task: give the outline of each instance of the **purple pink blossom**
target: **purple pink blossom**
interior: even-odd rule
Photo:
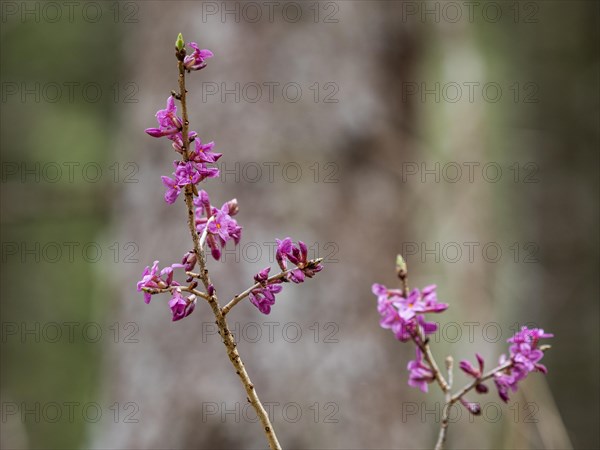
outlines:
[[[166,202],[170,204],[174,203],[180,194],[183,188],[188,185],[195,185],[207,178],[213,178],[219,176],[219,170],[216,168],[209,168],[204,164],[190,161],[186,162],[180,161],[174,161],[175,172],[173,174],[173,178],[162,176],[161,179],[164,185],[167,189],[164,196]]]
[[[184,61],[184,65],[187,70],[200,70],[207,66],[205,59],[210,58],[214,56],[210,50],[204,49],[200,49],[196,42],[189,42],[187,45],[193,48],[194,50],[191,55],[185,56]]]
[[[275,302],[275,295],[283,290],[281,284],[283,280],[280,279],[269,281],[269,277],[270,267],[267,267],[254,276],[255,283],[260,283],[260,286],[252,290],[249,295],[250,301],[264,314],[269,314]]]
[[[538,362],[542,359],[544,352],[538,348],[539,339],[544,338],[550,338],[554,336],[548,333],[544,333],[542,329],[522,327],[522,329],[506,341],[512,344],[509,348],[509,355],[508,359],[503,353],[500,358],[500,364],[503,365],[510,361],[511,365],[506,369],[494,375],[494,381],[500,397],[503,401],[507,402],[509,398],[508,394],[509,390],[516,391],[518,387],[518,382],[526,378],[529,373],[537,371],[547,374],[547,368]]]
[[[276,294],[282,291],[281,280],[276,281],[266,286],[257,288],[251,291],[249,295],[249,298],[252,304],[253,304],[258,308],[260,312],[267,315],[270,313],[271,309],[275,302],[275,294]]]
[[[306,277],[311,278],[317,273],[321,271],[323,267],[320,263],[315,263],[308,260],[308,248],[304,242],[298,240],[298,246],[294,245],[291,238],[289,237],[282,240],[276,239],[277,244],[276,259],[282,271],[287,270],[287,261],[296,266],[296,269],[291,270],[287,278],[295,283],[302,283]]]
[[[241,239],[242,228],[232,216],[239,212],[239,207],[236,199],[225,202],[220,209],[211,205],[209,196],[203,189],[194,200],[194,204],[196,207],[196,228],[198,233],[202,234],[206,228],[207,234],[207,243],[211,251],[213,258],[217,260],[220,258],[222,248],[224,248],[227,242],[231,240],[237,245]]]
[[[187,298],[184,298],[179,290],[175,290],[171,299],[168,303],[172,313],[172,321],[178,321],[190,315],[194,311],[196,304],[196,299],[195,295],[192,295]]]
[[[484,362],[483,358],[480,354],[476,353],[476,358],[478,363],[478,367],[476,368],[467,360],[461,360],[459,364],[460,369],[468,375],[478,380],[483,376],[484,372]],[[478,382],[475,386],[476,391],[479,393],[487,393],[488,389],[486,385]]]
[[[182,119],[176,115],[177,109],[175,104],[175,100],[172,96],[168,96],[166,109],[160,110],[156,113],[156,118],[160,128],[149,128],[144,131],[152,137],[159,137],[173,135],[180,132],[182,128]]]
[[[221,153],[216,153],[211,150],[214,148],[214,142],[210,142],[206,144],[202,144],[201,139],[195,139],[195,149],[189,156],[190,161],[198,163],[213,163],[217,162],[222,155]]]
[[[167,137],[172,141],[172,146],[175,151],[183,155],[183,150],[184,144],[181,131]],[[193,131],[188,131],[188,142],[192,142],[198,137],[197,132]]]
[[[158,265],[159,261],[154,261],[152,267],[146,267],[142,275],[142,279],[137,284],[137,288],[138,292],[142,292],[143,288],[160,289],[165,289],[174,286],[180,286],[177,282],[173,280],[173,269],[182,266],[178,264],[171,265],[159,271]],[[144,299],[146,304],[150,303],[152,294],[148,292],[144,291]]]
[[[418,337],[418,327],[420,326],[425,336],[431,334],[437,330],[437,325],[433,322],[426,322],[424,313],[436,313],[443,312],[448,308],[448,304],[438,302],[435,285],[426,286],[422,292],[418,289],[413,289],[406,298],[400,289],[388,289],[383,285],[375,283],[372,287],[372,292],[378,297],[378,310],[380,317],[380,327],[391,330],[399,341],[405,342]]]
[[[416,387],[424,392],[428,392],[428,384],[434,381],[435,377],[432,371],[423,361],[423,356],[421,350],[417,347],[415,347],[416,351],[416,358],[408,363],[409,377],[408,384],[412,387]]]

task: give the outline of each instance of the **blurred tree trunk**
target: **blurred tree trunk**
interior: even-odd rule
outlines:
[[[118,321],[139,323],[139,343],[112,346],[107,360],[104,393],[108,401],[138,403],[140,423],[116,423],[96,432],[91,442],[94,447],[143,448],[204,448],[263,447],[266,443],[258,425],[230,414],[222,422],[219,415],[203,420],[203,404],[212,403],[234,410],[237,401],[243,410],[246,399],[217,335],[203,336],[203,329],[213,321],[207,307],[201,303],[192,317],[171,325],[165,299],[157,297],[147,307],[133,288],[144,266],[159,258],[164,265],[176,261],[190,248],[183,205],[163,205],[160,175],[168,172],[173,155],[166,143],[149,139],[142,133],[177,82],[172,43],[178,31],[216,53],[207,69],[190,77],[191,121],[203,140],[215,140],[228,169],[236,162],[299,162],[305,169],[313,162],[336,162],[339,183],[315,183],[307,176],[297,183],[210,182],[205,185],[215,204],[238,196],[245,242],[266,242],[289,235],[307,242],[334,243],[338,252],[317,278],[301,286],[286,286],[269,318],[244,303],[231,312],[230,323],[298,322],[306,334],[313,323],[337,322],[339,344],[314,343],[309,336],[294,344],[277,337],[274,342],[240,342],[239,350],[263,402],[300,403],[306,416],[312,403],[335,402],[337,424],[316,423],[311,417],[292,424],[275,409],[274,425],[284,447],[311,448],[423,447],[433,441],[437,424],[401,420],[405,402],[423,402],[422,393],[406,388],[406,362],[413,352],[376,327],[378,318],[370,288],[371,282],[394,283],[393,262],[403,243],[499,242],[505,252],[511,242],[540,244],[542,263],[529,267],[510,263],[510,254],[497,266],[480,260],[455,264],[408,259],[412,287],[438,282],[441,298],[453,305],[445,320],[501,323],[504,339],[511,324],[533,320],[568,335],[573,325],[561,322],[563,303],[558,290],[580,287],[586,297],[572,300],[585,310],[598,287],[576,269],[578,259],[590,263],[595,252],[578,234],[588,236],[597,216],[588,215],[597,155],[591,148],[597,104],[584,98],[598,67],[587,67],[596,47],[582,54],[580,78],[565,64],[565,76],[572,76],[572,95],[548,94],[557,86],[548,69],[531,55],[547,54],[549,68],[555,68],[561,37],[553,34],[565,7],[544,11],[543,36],[538,28],[431,25],[401,21],[400,2],[339,2],[339,24],[202,22],[197,3],[144,3],[144,23],[132,31],[126,50],[141,101],[123,116],[117,146],[124,161],[140,162],[140,183],[125,190],[115,213],[114,234],[123,243],[134,239],[140,247],[140,264],[126,265],[111,277],[119,283],[116,304]],[[530,80],[540,83],[542,103],[530,107],[420,102],[419,96],[403,98],[404,82]],[[509,163],[535,161],[543,170],[542,182],[530,188],[519,185],[425,183],[402,180],[407,162],[432,165],[439,161]],[[234,83],[296,81],[303,87],[331,81],[339,86],[338,103],[315,103],[306,90],[302,102],[202,103],[200,89],[202,81]],[[499,426],[458,424],[449,432],[452,445],[495,449],[506,435],[519,447],[543,445],[533,424],[513,424],[506,418]],[[266,254],[258,264],[209,263],[223,301],[248,286],[253,274],[268,264]],[[504,348],[504,341],[457,347],[456,358],[470,357],[481,348],[490,364]],[[597,376],[597,366],[565,348],[549,364],[567,354],[582,372]],[[569,30],[596,25],[580,6],[572,12]],[[576,405],[564,388],[567,378],[549,376],[550,384],[560,392],[562,405]],[[590,109],[580,132],[561,125],[577,123],[582,102]],[[576,43],[566,42],[564,53],[588,39],[584,31]],[[449,347],[442,342],[434,352],[442,358]],[[430,408],[438,398],[434,394],[426,399]],[[573,388],[584,404],[586,393]],[[586,423],[581,414],[570,424]],[[555,35],[554,46],[543,47]],[[520,441],[524,429],[530,441]]]

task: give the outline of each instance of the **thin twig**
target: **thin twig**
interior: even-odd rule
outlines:
[[[172,293],[175,289],[183,292],[189,292],[207,300],[209,299],[209,296],[205,293],[199,291],[189,286],[171,286],[167,288],[159,288],[143,287],[142,290],[151,294],[168,293],[166,292]]]
[[[232,308],[245,298],[250,294],[252,290],[259,288],[262,284],[257,282],[253,285],[244,291],[234,296],[221,310],[224,316],[228,314]],[[268,278],[265,284],[268,284],[280,279],[284,279],[292,270],[296,270],[293,268],[280,272],[279,274],[272,276]],[[317,258],[317,259],[309,261],[307,265],[316,265],[322,262],[322,258]]]
[[[256,289],[262,286],[262,284],[257,282],[253,285],[241,293],[234,296],[221,310],[222,314],[225,316],[235,306],[242,300],[250,294],[252,290]],[[285,278],[293,269],[288,269],[288,270],[281,272],[278,274],[268,278],[266,284],[270,283],[277,280]]]
[[[453,359],[451,356],[447,356],[446,361],[446,365],[448,376],[448,389],[445,393],[445,402],[444,409],[442,413],[442,419],[440,425],[440,430],[438,435],[438,439],[435,448],[437,450],[441,450],[446,439],[446,435],[449,422],[448,420],[449,414],[449,410],[451,406],[451,390],[453,383]]]
[[[423,331],[419,325],[417,335],[413,335],[413,340],[419,348],[423,354],[426,361],[430,367],[434,377],[443,392],[446,393],[450,388],[447,382],[443,376],[432,354],[428,343],[428,339],[425,339]]]
[[[142,291],[152,294],[157,294],[171,292],[177,288],[184,288],[180,290],[190,291],[187,287],[183,286],[171,286],[167,288],[160,288],[142,287]]]
[[[453,395],[450,402],[454,403],[462,397],[468,392],[474,388],[479,384],[493,377],[497,373],[505,370],[509,368],[514,364],[512,360],[508,360],[508,361],[501,365],[500,365],[484,374],[483,376],[474,380],[469,384]]]
[[[513,365],[513,361],[509,360],[503,364],[491,370],[482,376],[476,379],[451,396],[449,390],[446,394],[446,402],[443,409],[441,424],[437,442],[434,450],[442,450],[446,439],[447,431],[449,424],[449,412],[452,405],[459,401],[467,393],[481,383],[493,377],[497,373],[505,370],[509,368]]]

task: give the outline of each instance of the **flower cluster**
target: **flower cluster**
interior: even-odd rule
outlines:
[[[523,326],[522,329],[506,341],[512,344],[509,349],[510,354],[508,358],[503,354],[499,361],[499,370],[493,372],[494,382],[500,397],[505,403],[509,399],[508,395],[509,389],[515,392],[518,386],[518,382],[524,379],[531,372],[536,371],[547,373],[546,367],[539,363],[544,354],[538,347],[539,339],[553,337],[552,334],[545,333],[540,329],[529,329]],[[475,391],[481,394],[488,392],[488,387],[480,381],[484,374],[484,359],[477,353],[476,357],[479,367],[475,368],[468,360],[462,360],[459,365],[460,369],[475,380]]]
[[[137,290],[144,293],[144,299],[147,304],[151,302],[151,295],[160,293],[164,290],[172,290],[172,297],[169,304],[172,314],[172,320],[177,321],[191,314],[195,308],[196,300],[195,294],[185,298],[181,295],[180,284],[173,279],[174,275],[174,269],[179,268],[184,268],[184,264],[174,264],[165,268],[160,270],[158,266],[159,261],[154,261],[152,267],[146,267],[142,275],[142,279],[137,284]]]
[[[146,304],[149,304],[151,300],[151,293],[143,289],[167,289],[173,286],[179,286],[179,283],[173,280],[173,269],[182,266],[177,264],[172,265],[159,270],[158,265],[159,261],[154,261],[152,267],[147,266],[142,275],[142,279],[137,284],[138,293],[144,291],[144,299]]]
[[[208,178],[219,177],[219,170],[211,165],[217,162],[222,155],[214,152],[214,142],[203,143],[196,131],[187,131],[187,123],[177,113],[176,99],[181,99],[181,94],[172,93],[167,100],[166,108],[158,111],[155,116],[159,127],[144,130],[150,136],[158,138],[166,137],[170,141],[175,152],[181,155],[181,159],[173,162],[174,170],[171,177],[161,176],[162,182],[166,188],[164,199],[169,204],[175,203],[182,191],[194,196],[193,203],[208,214],[206,218],[197,220],[196,225],[198,233],[202,233],[208,222],[207,241],[212,251],[213,256],[220,255],[218,245],[224,246],[227,240],[232,239],[238,244],[241,236],[241,227],[230,217],[238,212],[237,201],[228,202],[219,210],[212,207],[205,191],[198,191],[197,185]],[[195,250],[191,250],[184,255],[181,264],[174,264],[159,272],[158,263],[146,268],[138,285],[138,291],[143,291],[145,302],[149,303],[152,295],[168,291],[172,294],[169,304],[172,314],[172,320],[176,321],[188,316],[194,311],[196,303],[196,295],[192,294],[186,298],[182,296],[180,284],[173,280],[173,270],[179,267],[190,273],[195,267],[198,260]],[[201,49],[193,42],[186,44],[194,50],[190,55],[186,55],[185,44],[180,34],[176,43],[177,56],[184,71],[200,70],[206,67],[206,59],[214,56],[209,50]],[[196,284],[191,276],[185,280],[191,283],[187,290],[192,291]]]
[[[321,271],[323,267],[320,263],[308,259],[308,248],[304,242],[298,240],[298,245],[294,245],[291,238],[289,237],[282,240],[276,239],[277,244],[276,259],[282,271],[287,271],[287,260],[297,267],[289,272],[289,279],[295,283],[302,283],[306,277],[311,278],[317,273]]]
[[[236,198],[226,202],[220,208],[213,206],[207,192],[197,187],[205,179],[219,177],[219,171],[214,165],[223,155],[214,151],[214,142],[204,143],[195,131],[188,130],[186,103],[185,73],[206,68],[206,60],[214,55],[210,50],[202,49],[194,42],[186,44],[194,50],[188,56],[185,43],[180,33],[175,45],[180,74],[180,94],[173,92],[167,100],[166,108],[156,112],[158,127],[144,130],[152,137],[169,139],[173,149],[182,158],[173,162],[174,170],[172,176],[161,176],[162,182],[166,188],[164,199],[169,204],[175,203],[183,191],[185,195],[188,211],[193,220],[189,225],[195,247],[184,254],[180,264],[174,264],[160,271],[156,262],[144,271],[142,280],[138,284],[138,291],[144,292],[145,303],[149,303],[152,295],[167,292],[171,293],[169,304],[174,322],[186,317],[194,311],[197,297],[213,298],[216,289],[208,280],[205,268],[202,274],[195,274],[194,270],[204,252],[203,245],[207,245],[214,259],[219,260],[223,250],[230,240],[237,246],[241,239],[242,228],[234,217],[240,212]],[[323,269],[319,260],[308,260],[308,247],[300,240],[296,246],[289,237],[281,241],[277,240],[277,260],[282,272],[269,279],[269,268],[264,269],[254,277],[255,284],[241,296],[237,296],[223,310],[225,315],[234,304],[246,297],[264,314],[269,314],[275,302],[275,297],[282,289],[282,282],[301,283]],[[173,280],[173,269],[184,269],[187,275],[186,282],[190,284],[186,288]],[[195,290],[198,283],[195,278],[202,279],[207,293]],[[182,118],[178,115],[176,100],[180,100],[183,109]],[[182,291],[190,292],[190,296],[186,298],[182,295]],[[295,266],[288,270],[288,262]]]
[[[221,251],[229,240],[233,240],[236,245],[240,242],[241,236],[242,228],[232,216],[236,215],[239,211],[239,207],[236,198],[222,204],[221,209],[211,205],[209,196],[203,189],[194,200],[196,229],[199,234],[207,233],[207,243],[215,260],[219,259],[221,255]]]
[[[249,296],[251,303],[257,307],[263,314],[269,314],[275,302],[275,294],[281,292],[282,288],[281,284],[284,280],[280,279],[269,280],[268,275],[270,271],[270,267],[267,267],[254,276],[254,279],[259,286],[251,290]]]
[[[300,240],[296,246],[289,237],[278,242],[277,259],[282,272],[269,277],[271,268],[267,267],[254,276],[254,285],[236,295],[226,304],[221,304],[207,267],[206,252],[208,247],[213,258],[219,260],[223,250],[229,241],[240,244],[242,228],[234,218],[240,211],[236,198],[224,203],[221,207],[213,206],[207,192],[197,186],[206,179],[217,177],[220,173],[214,165],[223,155],[214,152],[214,142],[204,143],[195,131],[191,131],[188,119],[186,75],[192,71],[198,71],[206,67],[206,59],[213,57],[212,51],[201,49],[193,42],[187,44],[193,50],[189,55],[181,32],[175,42],[175,55],[177,60],[179,92],[171,91],[166,108],[157,112],[156,117],[159,127],[146,129],[146,133],[153,137],[160,138],[166,137],[180,158],[174,162],[173,175],[161,177],[166,190],[164,198],[169,205],[175,203],[183,191],[187,215],[187,223],[193,247],[183,255],[181,262],[160,270],[157,261],[150,267],[146,267],[137,286],[138,291],[143,292],[146,303],[151,301],[152,295],[168,293],[171,297],[168,303],[174,321],[178,321],[192,314],[196,308],[197,298],[206,300],[213,314],[221,340],[227,351],[227,355],[247,393],[247,399],[254,409],[272,450],[281,448],[270,419],[261,402],[241,359],[235,338],[225,319],[232,309],[246,298],[264,314],[269,314],[283,283],[289,281],[300,283],[322,270],[321,259],[308,260],[308,247]],[[184,269],[187,284],[181,285],[174,280],[174,269]],[[181,118],[177,112],[176,100],[181,104]],[[293,264],[293,268],[287,269],[287,263]]]
[[[510,361],[510,366],[503,371],[499,372],[494,375],[494,381],[501,399],[506,402],[508,401],[508,390],[516,391],[518,386],[518,382],[524,379],[531,372],[538,371],[547,374],[547,368],[538,362],[543,358],[544,352],[538,347],[539,339],[544,338],[552,338],[553,334],[545,333],[542,329],[522,327],[523,328],[507,341],[512,344],[509,348],[509,355],[508,359],[503,353],[500,358],[500,364],[502,365]]]
[[[448,309],[448,304],[438,302],[435,285],[426,286],[423,290],[413,289],[406,297],[400,289],[388,289],[383,285],[375,283],[372,287],[372,291],[378,298],[378,311],[381,317],[380,322],[381,327],[392,330],[397,339],[403,342],[419,338],[419,326],[425,335],[432,334],[438,329],[435,322],[426,322],[424,313],[438,313]]]
[[[203,144],[195,131],[188,132],[188,142],[195,142],[195,148],[190,151],[186,151],[182,134],[183,122],[181,118],[177,116],[177,110],[174,97],[169,96],[166,109],[157,111],[156,117],[160,128],[149,128],[144,131],[152,137],[166,137],[171,140],[173,149],[184,156],[183,160],[174,161],[174,167],[173,178],[165,176],[161,177],[163,183],[167,189],[164,197],[166,202],[170,204],[174,203],[180,194],[182,189],[189,185],[195,193],[195,186],[206,178],[214,178],[219,176],[219,170],[214,167],[206,166],[215,162],[223,155],[213,152],[214,142]]]
[[[250,291],[249,297],[251,302],[264,314],[269,314],[275,302],[275,294],[282,291],[281,283],[291,281],[298,284],[304,282],[307,277],[311,278],[323,268],[319,260],[308,260],[308,249],[305,243],[299,240],[296,246],[290,237],[288,237],[282,240],[276,239],[277,244],[276,259],[282,272],[279,275],[269,278],[270,266],[264,269],[255,275],[256,287]],[[288,269],[288,262],[294,265],[295,268]]]

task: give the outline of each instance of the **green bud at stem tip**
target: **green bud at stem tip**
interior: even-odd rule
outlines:
[[[403,277],[405,277],[407,273],[407,266],[405,261],[403,257],[399,254],[398,253],[396,260],[396,269],[398,276]]]
[[[176,42],[176,48],[179,52],[180,51],[184,48],[185,44],[183,37],[181,33],[179,33]]]

